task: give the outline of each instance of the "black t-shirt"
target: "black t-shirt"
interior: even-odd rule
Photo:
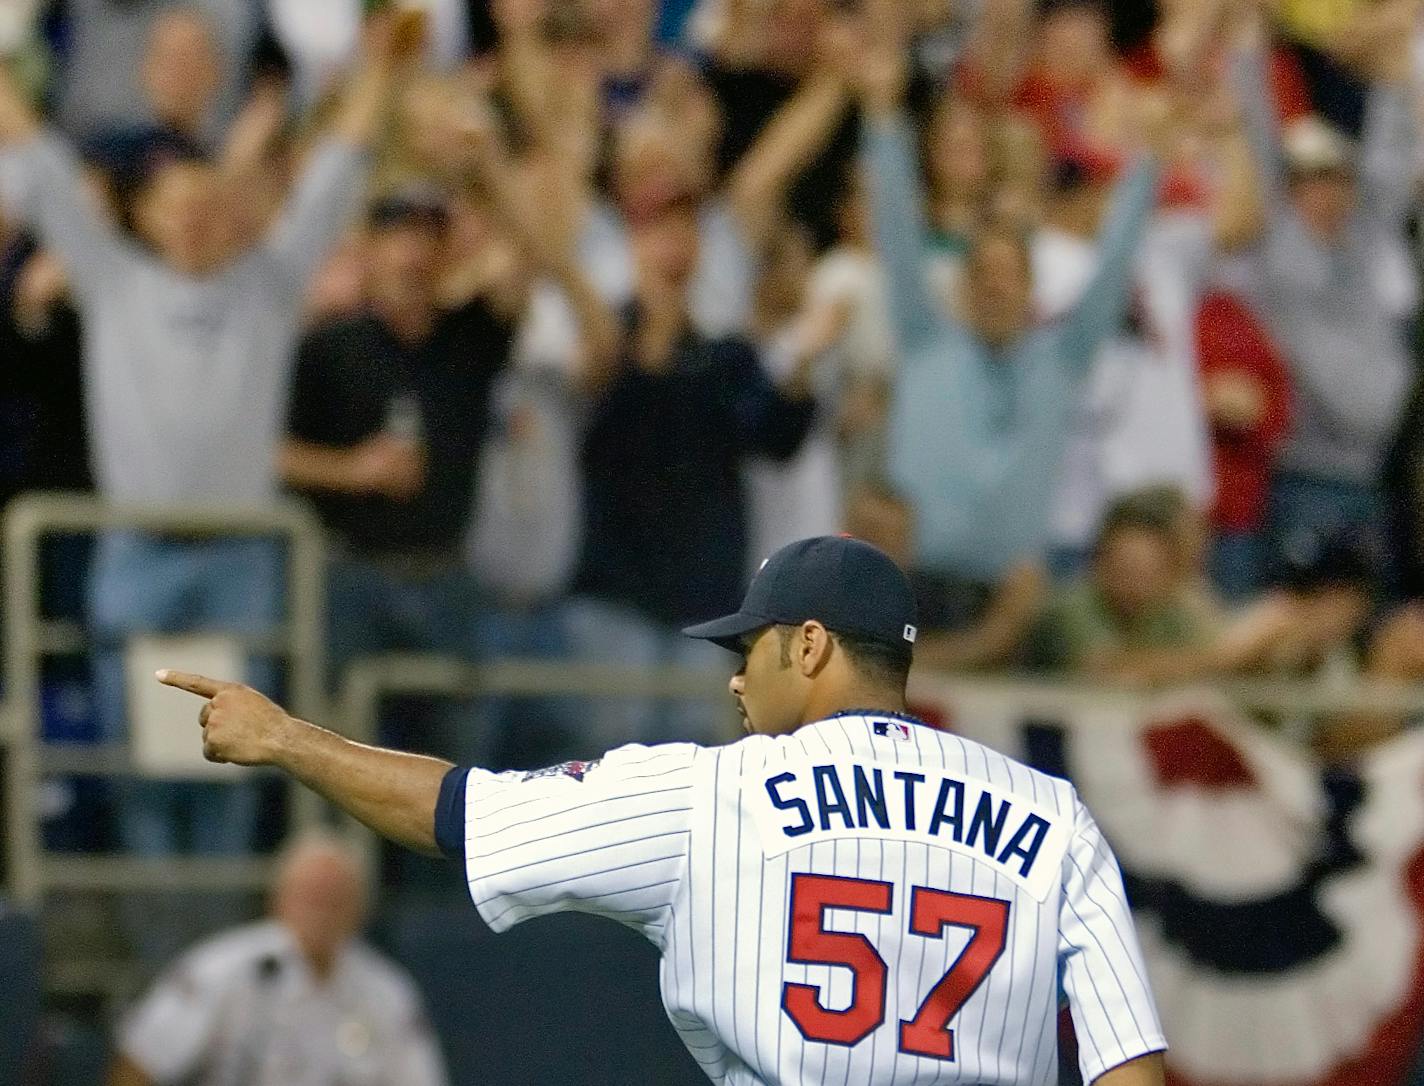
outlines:
[[[0,453],[0,506],[17,493],[33,489],[90,489],[92,485],[83,404],[80,322],[74,310],[65,302],[56,307],[44,332],[32,337],[22,333],[11,320],[9,298],[0,296]]]
[[[313,492],[309,495],[327,528],[353,550],[370,554],[429,552],[458,546],[467,530],[478,460],[489,427],[489,401],[493,381],[507,363],[515,330],[513,322],[497,313],[484,299],[478,299],[440,316],[429,338],[415,346],[403,345],[375,316],[365,315],[328,324],[310,333],[299,347],[288,424],[288,433],[299,441],[347,448],[386,430],[393,404],[403,399],[415,402],[427,458],[425,487],[410,501],[398,502],[382,497]]]
[[[575,587],[593,595],[623,603],[661,621],[681,624],[734,610],[741,598],[746,566],[746,514],[741,478],[742,459],[752,452],[787,458],[797,450],[813,422],[814,401],[788,399],[766,376],[752,346],[737,340],[708,341],[691,335],[684,340],[666,372],[647,373],[628,362],[595,403],[583,449],[585,503],[582,560]]]

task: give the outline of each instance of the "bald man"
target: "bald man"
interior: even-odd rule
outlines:
[[[438,1046],[428,1026],[418,994],[407,974],[356,939],[366,912],[366,877],[357,856],[331,838],[308,836],[284,853],[271,895],[271,919],[217,935],[187,951],[122,1022],[108,1086],[163,1086],[170,1083],[223,1086],[281,1082],[286,1086],[445,1086],[446,1076]]]

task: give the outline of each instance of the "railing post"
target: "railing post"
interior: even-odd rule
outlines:
[[[9,711],[5,722],[5,799],[7,860],[6,885],[10,898],[21,907],[36,909],[42,900],[41,842],[36,800],[39,776],[40,613],[40,577],[39,544],[42,527],[34,509],[21,500],[12,502],[4,523],[3,565],[4,569],[5,686]]]

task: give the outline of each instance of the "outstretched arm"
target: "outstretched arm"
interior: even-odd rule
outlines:
[[[382,836],[418,852],[439,856],[435,835],[435,814],[442,781],[453,765],[443,760],[368,746],[288,715],[282,708],[248,686],[165,669],[156,675],[161,683],[207,699],[200,712],[204,755],[209,761],[280,768]]]

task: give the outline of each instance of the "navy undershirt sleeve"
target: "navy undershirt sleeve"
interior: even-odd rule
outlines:
[[[457,766],[448,771],[442,781],[435,811],[434,832],[438,848],[449,859],[463,862],[465,842],[465,808],[466,788],[469,768]]]

